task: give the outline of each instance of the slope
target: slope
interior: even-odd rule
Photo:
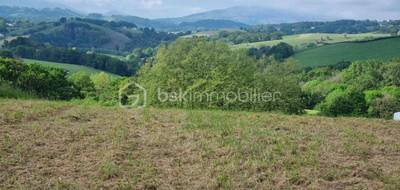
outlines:
[[[70,72],[71,74],[74,73],[82,71],[91,74],[96,74],[104,71],[99,70],[92,68],[84,66],[78,65],[69,64],[52,62],[36,60],[28,59],[23,59],[23,62],[27,64],[39,64],[43,66],[50,67],[58,68],[66,70]],[[117,77],[118,75],[107,73],[108,74],[111,76]]]
[[[292,45],[295,49],[299,50],[303,49],[312,44],[317,45],[323,45],[341,42],[352,41],[358,41],[371,39],[383,37],[387,37],[389,34],[370,33],[352,34],[341,34],[319,33],[310,33],[306,34],[302,34],[292,35],[283,36],[283,39],[279,40],[266,41],[262,42],[250,43],[245,43],[232,46],[238,48],[256,48],[264,46],[272,46],[282,42]]]
[[[400,37],[395,37],[393,38],[387,38],[363,42],[352,42],[340,43],[309,49],[298,53],[294,55],[294,59],[298,60],[301,65],[310,67],[332,65],[342,61],[347,61],[364,60],[373,59],[388,60],[394,58],[400,58]]]
[[[0,143],[1,189],[19,189],[23,188],[36,189],[226,189],[262,189],[266,188],[293,189],[396,189],[400,186],[400,129],[398,122],[369,119],[290,116],[267,113],[261,113],[143,109],[126,110],[119,108],[110,108],[61,102],[9,100],[0,100]]]

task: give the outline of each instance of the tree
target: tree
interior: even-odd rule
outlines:
[[[400,87],[400,60],[397,60],[385,65],[385,70],[384,77],[387,85],[391,85],[395,86]]]
[[[369,89],[377,89],[382,86],[382,82],[384,81],[383,76],[383,67],[384,63],[379,61],[358,61],[350,65],[350,67],[345,70],[344,71],[342,79],[343,82],[349,85],[351,85],[357,88],[357,90],[362,91]]]
[[[94,96],[95,90],[95,86],[91,79],[89,74],[86,72],[81,71],[76,73],[75,73],[68,77],[68,80],[74,84],[79,90],[84,97],[87,97]]]
[[[270,54],[274,56],[274,58],[278,60],[282,60],[287,58],[293,55],[294,54],[294,50],[293,47],[286,43],[282,42],[277,45],[273,46],[270,51]]]
[[[140,71],[137,80],[137,82],[146,88],[148,96],[148,103],[155,106],[168,107],[197,108],[214,108],[230,110],[239,110],[280,111],[290,113],[300,113],[303,108],[301,105],[301,90],[288,65],[271,64],[270,62],[258,62],[248,56],[246,50],[232,50],[225,44],[220,42],[210,41],[203,38],[196,38],[192,39],[180,39],[170,45],[166,45],[160,48],[153,62],[146,64]],[[257,89],[259,93],[270,93],[281,92],[280,100],[260,101],[252,101],[248,97],[247,101],[242,101],[238,96],[248,95],[254,93],[254,89]],[[159,98],[160,92],[164,95],[171,95],[173,101],[163,101]],[[178,96],[179,92],[188,92],[189,96],[194,94],[194,96],[176,100]]]

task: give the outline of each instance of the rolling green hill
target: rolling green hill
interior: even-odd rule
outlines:
[[[54,22],[45,22],[36,24],[33,26],[13,31],[12,34],[16,36],[26,35],[36,42],[41,43],[48,43],[54,46],[66,48],[72,47],[88,49],[94,48],[108,52],[129,52],[133,49],[138,48],[157,47],[160,43],[174,40],[178,36],[175,34],[163,32],[158,32],[153,29],[147,28],[139,28],[134,24],[123,21],[115,21],[109,22],[109,21],[80,18],[69,18]]]
[[[317,66],[323,66],[335,64],[341,61],[351,61],[360,60],[377,59],[388,60],[394,58],[400,57],[400,36],[395,38],[388,38],[376,40],[365,42],[350,42],[333,44],[320,47],[314,48],[300,52],[294,55],[294,59],[298,60],[301,65],[314,67]]]
[[[23,59],[23,62],[28,64],[32,64],[36,63],[45,66],[57,68],[68,70],[71,73],[75,73],[81,71],[88,72],[86,73],[92,74],[96,74],[105,71],[103,71],[88,67],[79,65],[67,64],[63,63],[59,63],[44,61],[28,59]],[[118,75],[113,74],[105,72],[106,73],[112,76],[117,77]]]
[[[283,39],[279,40],[268,41],[252,43],[245,43],[232,46],[238,48],[247,48],[267,46],[272,46],[277,44],[283,42],[287,43],[293,46],[298,50],[303,49],[310,44],[315,44],[320,45],[336,43],[340,42],[364,40],[374,38],[385,37],[389,35],[385,34],[370,33],[354,34],[340,34],[318,33],[311,33],[307,34],[303,34],[293,35],[284,36]]]

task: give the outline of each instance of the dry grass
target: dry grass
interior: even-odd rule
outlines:
[[[128,110],[90,106],[78,106],[67,103],[36,101],[0,100],[0,189],[240,189],[400,189],[400,124],[389,121],[368,119],[291,116],[263,113],[167,110],[152,109],[140,110]]]

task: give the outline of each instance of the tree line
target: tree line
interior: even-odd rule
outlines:
[[[309,33],[336,33],[341,34],[345,33],[352,34],[372,32],[378,31],[395,35],[400,29],[400,22],[395,20],[396,21],[385,21],[363,20],[336,20],[338,21],[316,22],[302,22],[292,23],[272,24],[251,26],[244,29],[249,32],[275,33],[278,32],[283,35],[287,35]]]
[[[123,61],[123,60],[100,54],[97,54],[94,52],[78,50],[71,48],[59,48],[47,45],[37,43],[28,38],[19,37],[9,42],[7,40],[4,44],[4,48],[5,48],[12,53],[14,57],[17,57],[47,61],[73,64],[87,66],[119,75],[125,76],[129,76],[135,73],[137,69],[138,65],[136,63]]]
[[[313,69],[307,72],[304,72],[302,76],[305,83],[302,88],[307,96],[307,107],[310,109],[316,109],[322,111],[323,114],[331,116],[365,116],[383,118],[392,118],[394,113],[400,111],[400,59],[387,62],[377,60],[363,61],[358,61],[351,64],[339,63],[337,67],[322,67]]]

